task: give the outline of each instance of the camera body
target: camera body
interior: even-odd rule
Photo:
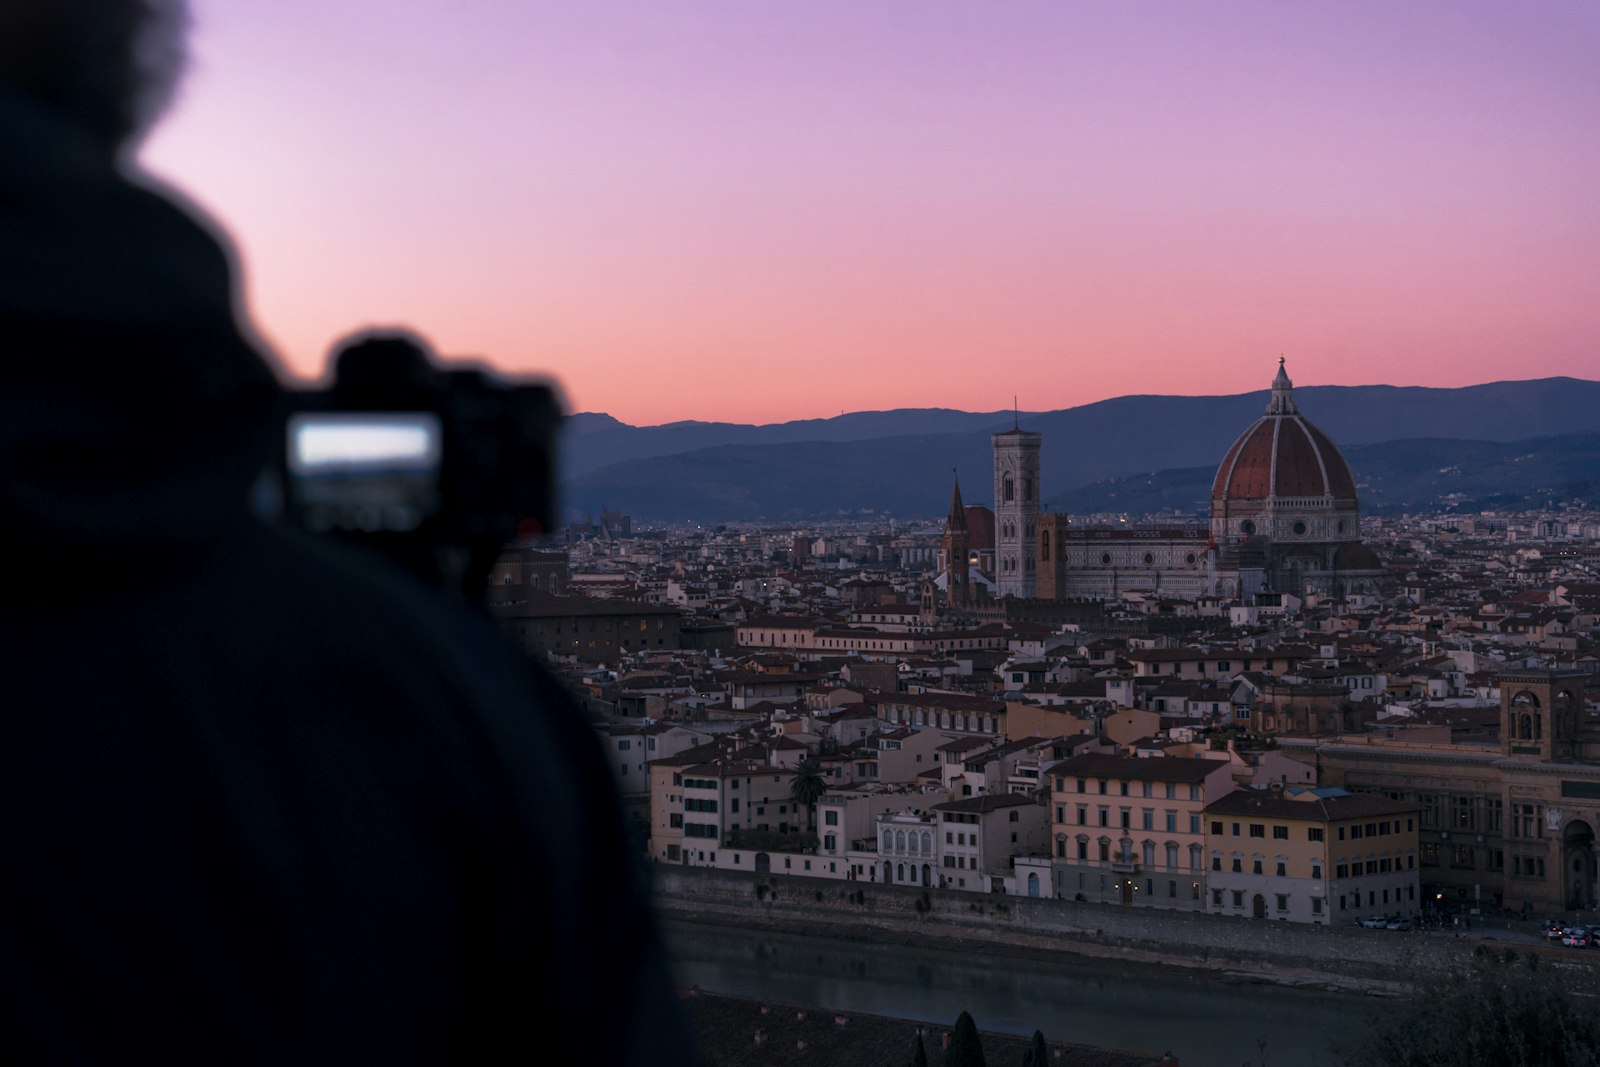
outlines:
[[[295,525],[341,538],[379,553],[431,585],[479,601],[489,572],[505,543],[520,533],[535,535],[555,528],[556,438],[561,416],[554,392],[546,385],[511,383],[478,366],[438,364],[424,345],[406,334],[370,334],[340,348],[334,356],[333,381],[326,390],[292,393],[279,479],[283,518]]]

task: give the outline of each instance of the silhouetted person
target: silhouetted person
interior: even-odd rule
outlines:
[[[9,552],[0,627],[0,1055],[6,1062],[417,1063],[550,1060],[576,1045],[584,1063],[687,1063],[683,1032],[599,745],[566,696],[507,647],[493,627],[355,552],[254,519],[246,490],[274,446],[278,388],[236,313],[230,260],[215,237],[166,197],[125,178],[118,160],[166,95],[181,37],[177,7],[135,0],[5,0],[0,11],[0,523]]]

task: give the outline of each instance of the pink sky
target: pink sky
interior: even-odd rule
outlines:
[[[603,410],[636,424],[692,418],[766,422],[908,406],[1054,409],[1128,393],[1224,394],[1266,387],[1283,352],[1297,384],[1462,384],[1554,374],[1596,378],[1600,297],[1600,5],[1593,2],[1104,3],[904,0],[747,0],[626,3],[516,0],[195,0],[195,64],[180,106],[148,144],[143,158],[217,214],[241,246],[250,311],[292,371],[316,373],[332,340],[364,324],[409,323],[447,353],[485,357],[505,370],[558,376],[573,410]]]

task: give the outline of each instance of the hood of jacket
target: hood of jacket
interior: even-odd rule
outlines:
[[[0,521],[25,564],[95,570],[94,582],[117,584],[117,567],[127,564],[158,569],[182,564],[235,535],[249,516],[248,495],[274,442],[281,391],[259,350],[240,330],[232,257],[207,226],[166,196],[131,180],[88,137],[53,112],[0,86],[0,309]]]

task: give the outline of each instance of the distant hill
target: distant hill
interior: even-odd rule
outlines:
[[[1363,510],[1369,514],[1430,510],[1523,510],[1573,502],[1600,505],[1600,433],[1503,442],[1438,439],[1400,440],[1342,450],[1356,475]],[[1106,480],[1055,495],[1044,502],[1047,510],[1083,514],[1124,512],[1139,515],[1168,510],[1202,515],[1208,507],[1215,466],[1173,469]]]
[[[990,433],[1012,426],[1012,411],[973,413],[940,409],[905,409],[761,426],[689,422],[634,428],[605,415],[586,413],[570,418],[563,442],[567,511],[595,514],[603,504],[647,520],[787,520],[872,514],[932,517],[947,507],[952,468],[958,471],[969,503],[992,500]],[[1369,509],[1435,506],[1423,501],[1462,492],[1485,500],[1532,491],[1525,475],[1536,467],[1552,489],[1590,480],[1585,439],[1600,408],[1600,381],[1555,378],[1448,389],[1377,386],[1296,388],[1299,409],[1334,439],[1349,459]],[[1111,510],[1140,513],[1207,499],[1214,467],[1236,436],[1265,409],[1269,393],[1216,397],[1129,396],[1055,412],[1021,413],[1021,426],[1043,433],[1041,464],[1047,505],[1077,512]],[[1388,449],[1362,450],[1386,442],[1405,442],[1418,461],[1472,471],[1433,478]],[[1499,443],[1536,440],[1534,465],[1484,449]],[[1109,493],[1158,504],[1089,506]],[[1142,478],[1146,489],[1129,497]]]

